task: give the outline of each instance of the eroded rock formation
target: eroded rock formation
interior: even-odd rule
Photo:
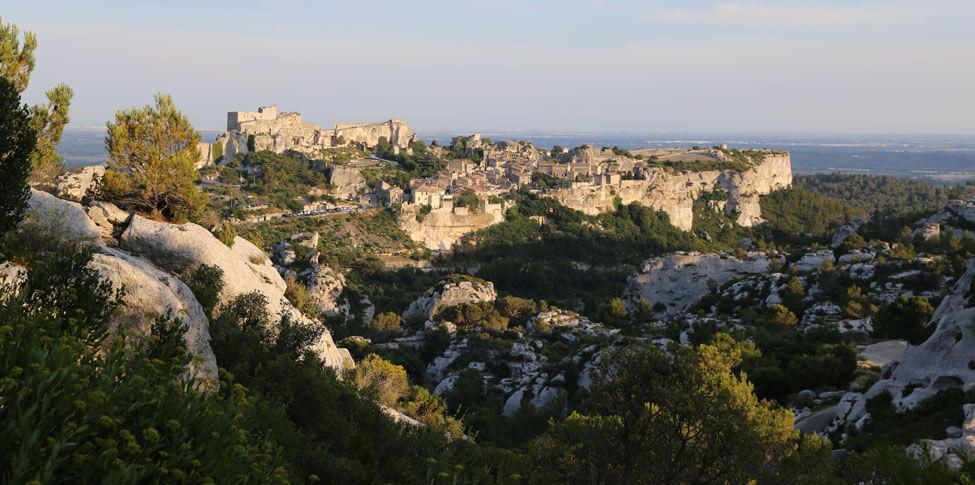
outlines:
[[[613,210],[615,198],[619,197],[624,204],[637,202],[668,214],[672,225],[683,230],[691,230],[693,223],[693,203],[703,194],[718,191],[726,193],[725,212],[735,216],[739,224],[750,227],[762,222],[759,196],[791,186],[792,180],[791,160],[788,154],[768,153],[761,162],[744,171],[678,171],[662,168],[651,168],[646,180],[624,180],[611,184],[574,183],[571,188],[550,191],[550,195],[566,206],[592,215]]]
[[[441,310],[455,305],[485,302],[492,302],[498,298],[493,283],[470,277],[460,277],[455,281],[445,281],[437,287],[428,289],[422,296],[410,304],[409,308],[401,315],[403,319],[415,318],[419,317],[425,320],[432,318]]]
[[[918,346],[908,346],[901,359],[892,362],[884,367],[881,379],[863,393],[851,393],[844,397],[845,406],[831,425],[832,429],[844,429],[848,424],[859,428],[869,416],[866,407],[866,402],[885,392],[890,394],[892,407],[899,411],[912,408],[922,401],[950,388],[960,388],[966,391],[975,387],[975,298],[975,260],[969,260],[967,270],[958,280],[952,290],[940,303],[929,324],[935,327],[931,336]]]
[[[220,295],[221,302],[227,302],[239,295],[252,292],[259,292],[267,298],[269,314],[278,318],[286,316],[296,322],[316,325],[297,310],[284,296],[286,285],[262,250],[240,237],[236,238],[233,249],[227,247],[204,228],[192,223],[179,225],[156,222],[134,215],[120,239],[120,246],[151,261],[158,266],[176,274],[186,274],[205,264],[218,267],[223,271],[225,286]],[[329,366],[340,369],[354,365],[347,350],[337,348],[327,330],[313,348]]]
[[[704,254],[696,252],[677,252],[665,256],[652,258],[645,262],[641,271],[628,277],[627,284],[623,297],[629,307],[634,309],[641,299],[646,299],[670,316],[676,316],[686,311],[712,290],[712,286],[719,287],[733,279],[752,274],[768,273],[771,260],[765,253],[757,252],[747,254],[745,258],[715,254]]]

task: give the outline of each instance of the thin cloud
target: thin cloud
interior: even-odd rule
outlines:
[[[910,22],[929,12],[916,7],[867,4],[859,5],[778,5],[751,3],[724,3],[707,10],[670,10],[653,13],[649,17],[652,21],[668,23],[691,23],[803,28],[878,27],[887,27]]]

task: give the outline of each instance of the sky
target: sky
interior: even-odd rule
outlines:
[[[85,1],[1,0],[3,20],[38,34],[37,66],[25,97],[28,102],[41,102],[45,89],[64,81],[76,91],[71,110],[72,128],[102,126],[121,108],[150,104],[155,92],[169,93],[198,129],[224,129],[227,111],[250,111],[273,102],[318,124],[403,118],[420,132],[513,131],[559,133],[837,133],[974,134],[975,120],[975,3],[971,0],[723,1],[427,0],[313,1],[291,0],[91,0]]]

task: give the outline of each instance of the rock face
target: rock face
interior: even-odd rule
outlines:
[[[345,279],[342,273],[333,269],[329,266],[325,265],[321,265],[315,268],[308,281],[308,295],[319,309],[321,313],[332,315],[336,314],[340,311],[339,299],[345,287]]]
[[[101,181],[106,169],[105,165],[91,165],[64,174],[58,177],[56,183],[56,191],[59,197],[76,201],[81,201],[91,188],[92,189]]]
[[[646,299],[655,305],[664,305],[667,315],[674,316],[683,313],[711,291],[710,286],[715,285],[719,286],[735,278],[751,274],[762,274],[769,272],[770,258],[761,252],[749,253],[745,259],[715,254],[677,252],[669,255],[650,259],[645,262],[641,271],[628,277],[627,284],[623,297],[629,307],[635,308],[640,299]]]
[[[416,139],[416,135],[404,120],[393,119],[380,123],[362,123],[336,124],[332,134],[336,138],[343,138],[348,142],[362,144],[366,146],[373,147],[377,145],[380,138],[386,138],[390,144],[401,149],[407,149]]]
[[[693,202],[704,193],[723,191],[727,194],[725,209],[727,214],[736,216],[739,224],[750,227],[762,222],[759,196],[791,186],[792,180],[791,160],[788,154],[768,153],[761,162],[744,171],[676,171],[660,168],[650,169],[646,180],[622,180],[617,183],[573,183],[571,188],[551,191],[550,195],[566,206],[592,215],[613,210],[616,196],[625,204],[637,202],[668,214],[671,224],[683,230],[691,230],[693,223]]]
[[[328,183],[334,187],[333,192],[335,196],[341,199],[347,199],[369,190],[365,179],[361,174],[359,169],[350,167],[338,166],[332,166],[327,169]]]
[[[102,235],[102,230],[88,217],[80,204],[60,199],[42,191],[31,189],[28,201],[27,215],[39,230],[52,237],[56,237],[71,241],[96,240]]]
[[[401,315],[403,319],[420,317],[426,320],[432,318],[441,310],[455,305],[485,302],[492,302],[498,298],[493,283],[472,278],[468,278],[457,281],[446,281],[438,288],[430,288],[419,298],[410,304],[409,308]]]
[[[159,267],[178,274],[185,274],[204,264],[218,267],[223,270],[225,286],[220,296],[221,302],[227,302],[239,295],[257,291],[268,298],[268,309],[272,316],[289,316],[292,320],[312,325],[316,324],[305,317],[283,297],[287,285],[261,250],[241,238],[235,240],[234,249],[228,248],[205,229],[193,223],[179,225],[156,222],[134,215],[132,220],[120,238],[120,247],[151,261]],[[347,350],[336,347],[329,333],[325,332],[314,348],[328,365],[338,369],[352,366],[353,362]]]
[[[840,430],[844,425],[851,424],[859,427],[867,416],[866,401],[888,391],[892,398],[892,404],[898,411],[912,408],[925,399],[949,388],[961,388],[966,391],[975,387],[975,334],[972,323],[975,319],[975,294],[973,288],[975,281],[975,260],[969,260],[967,271],[959,278],[952,290],[942,301],[935,312],[929,325],[935,325],[934,333],[924,342],[916,346],[908,346],[901,359],[892,362],[884,367],[882,378],[861,395],[857,394],[847,395],[851,404],[847,413],[838,416],[832,427]],[[910,386],[910,392],[904,392]]]
[[[191,365],[191,374],[197,382],[214,385],[218,378],[217,362],[210,345],[209,320],[190,289],[178,279],[162,271],[145,261],[123,251],[98,245],[89,266],[97,271],[117,289],[125,288],[121,306],[116,312],[111,323],[110,336],[122,334],[140,337],[147,336],[154,321],[154,315],[160,316],[168,314],[182,320],[186,325],[184,341],[189,352],[195,358]]]
[[[398,225],[413,240],[432,250],[448,251],[467,234],[504,221],[505,207],[503,203],[495,204],[487,203],[482,211],[471,212],[464,208],[454,208],[450,205],[435,209],[423,216],[421,221],[416,220],[421,207],[414,204],[403,205],[397,220]]]

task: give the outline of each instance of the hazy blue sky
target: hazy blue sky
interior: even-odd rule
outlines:
[[[975,0],[784,1],[660,1],[486,0],[403,1],[199,0],[79,1],[3,0],[3,20],[34,31],[41,37],[37,65],[27,97],[34,102],[57,81],[67,82],[77,91],[71,114],[74,127],[103,125],[118,108],[147,104],[157,90],[170,94],[198,128],[223,128],[226,110],[251,110],[262,104],[278,103],[283,110],[300,110],[307,120],[326,125],[342,121],[371,121],[400,116],[422,131],[519,130],[577,132],[786,132],[975,133]]]

